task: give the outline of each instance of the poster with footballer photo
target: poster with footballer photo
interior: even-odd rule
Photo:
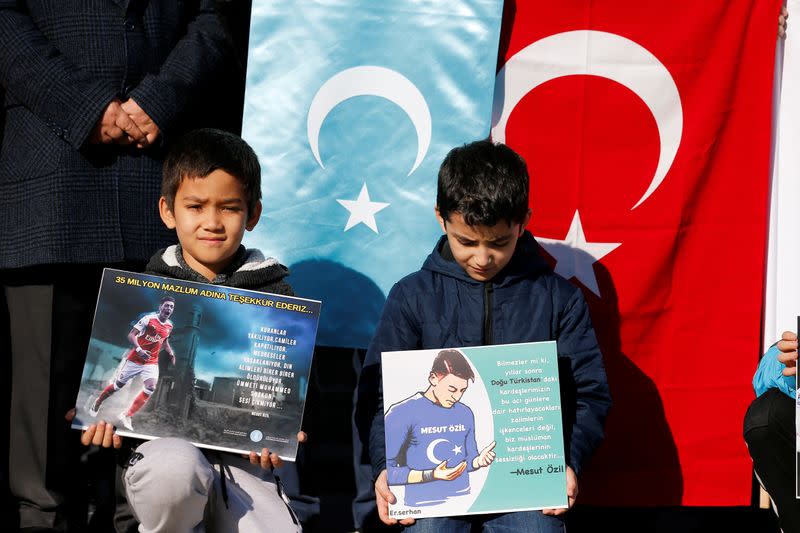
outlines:
[[[180,437],[201,447],[243,453],[267,447],[287,460],[295,460],[297,449],[296,435],[301,425],[321,303],[317,301],[108,269],[104,272],[72,427],[81,430],[101,419],[116,426],[119,435],[142,438]]]
[[[390,516],[397,519],[480,514],[567,507],[566,476],[556,345],[555,341],[488,346],[389,352],[382,353],[387,481],[397,501],[389,509]]]

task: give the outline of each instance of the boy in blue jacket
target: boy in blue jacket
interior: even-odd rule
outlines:
[[[525,228],[532,214],[528,206],[529,178],[525,162],[507,146],[484,140],[453,149],[440,166],[435,213],[444,233],[420,270],[399,281],[390,292],[368,351],[360,379],[356,422],[363,441],[367,440],[375,480],[376,498],[380,519],[388,525],[398,522],[388,516],[388,503],[396,501],[387,484],[380,360],[383,351],[487,345],[556,340],[562,388],[562,410],[564,418],[569,506],[576,500],[580,470],[603,439],[603,428],[610,401],[606,375],[587,307],[580,290],[554,273],[541,256],[537,242]],[[399,521],[411,531],[462,532],[506,528],[510,531],[564,531],[563,509],[448,518],[406,519]]]

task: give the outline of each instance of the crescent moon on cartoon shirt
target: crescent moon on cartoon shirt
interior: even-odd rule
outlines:
[[[438,443],[443,442],[450,442],[445,439],[439,438],[434,440],[428,445],[427,450],[427,456],[430,461],[435,465],[439,465],[442,461],[437,458],[434,453],[435,448]]]
[[[416,159],[408,175],[414,172],[424,159],[431,142],[432,122],[429,108],[424,97],[417,87],[406,77],[391,69],[375,66],[360,66],[344,70],[334,75],[321,86],[313,98],[308,110],[307,125],[308,140],[313,154],[319,165],[324,168],[319,149],[319,135],[324,120],[335,107],[345,100],[358,96],[376,96],[384,98],[398,105],[410,118],[416,131],[418,143]]]
[[[656,56],[634,41],[612,33],[588,30],[578,30],[551,35],[529,45],[511,57],[497,74],[494,100],[492,138],[496,141],[505,143],[507,122],[515,107],[525,95],[541,84],[560,77],[572,75],[593,75],[613,80],[633,91],[648,107],[656,122],[660,138],[660,155],[653,178],[647,189],[631,210],[639,206],[654,193],[664,179],[674,160],[682,138],[683,116],[680,95],[672,75]]]

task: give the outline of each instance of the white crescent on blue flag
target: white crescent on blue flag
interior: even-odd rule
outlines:
[[[261,158],[264,213],[258,226],[246,239],[247,246],[260,248],[290,267],[290,281],[298,295],[323,300],[318,343],[331,346],[366,347],[389,289],[396,281],[419,268],[441,233],[434,212],[438,166],[450,148],[489,135],[502,9],[502,0],[328,0],[289,2],[272,0],[253,0],[243,131],[243,135]]]

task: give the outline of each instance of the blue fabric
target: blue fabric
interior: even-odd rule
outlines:
[[[244,244],[269,251],[284,262],[292,271],[290,282],[300,295],[311,295],[325,302],[316,342],[320,345],[367,348],[387,292],[398,279],[417,269],[441,231],[433,215],[438,167],[451,147],[489,136],[503,2],[499,0],[468,0],[430,1],[406,0],[288,1],[254,0],[250,30],[243,135],[260,157],[264,171],[264,223],[247,235]],[[351,213],[344,205],[359,198],[364,186],[377,211],[368,218],[374,228],[361,221],[350,227]],[[345,82],[340,85],[325,85],[334,78]],[[322,112],[311,104],[325,102]]]
[[[431,518],[418,520],[412,525],[403,529],[407,533],[472,533],[474,526],[481,526],[480,530],[484,533],[563,533],[565,529],[563,518],[545,515],[538,511],[528,511],[526,512],[509,513],[494,515],[487,515],[441,518]]]
[[[413,396],[390,407],[385,416],[385,423],[387,430],[387,472],[389,485],[405,485],[405,505],[415,507],[442,503],[450,497],[469,493],[469,476],[463,475],[451,481],[437,480],[425,483],[407,484],[408,476],[411,469],[420,471],[435,469],[443,460],[450,469],[467,460],[467,471],[473,471],[472,462],[478,455],[474,426],[474,416],[469,407],[459,402],[448,408],[436,404],[418,392]],[[430,454],[438,461],[431,461]],[[421,426],[419,421],[426,421]]]
[[[786,366],[777,359],[780,352],[775,344],[763,355],[753,378],[753,385],[756,395],[760,396],[770,388],[776,388],[794,400],[796,391],[796,380],[795,376],[785,376],[781,373]]]
[[[524,232],[509,264],[490,281],[493,291],[491,311],[492,316],[493,344],[557,340],[567,462],[578,475],[584,463],[602,441],[605,418],[611,402],[602,358],[584,299],[580,290],[553,272],[541,257],[538,245],[530,233]],[[362,441],[367,439],[375,477],[385,468],[384,411],[381,383],[380,354],[384,351],[474,346],[483,345],[484,301],[485,284],[471,279],[456,262],[445,259],[440,252],[447,239],[442,237],[419,271],[399,281],[391,290],[368,351],[359,381],[359,396],[356,419]]]

